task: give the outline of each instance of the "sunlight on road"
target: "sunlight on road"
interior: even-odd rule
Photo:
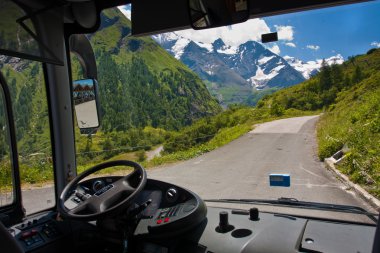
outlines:
[[[300,117],[285,119],[278,120],[261,124],[256,125],[255,129],[250,132],[251,133],[284,133],[295,134],[299,132],[304,124],[309,120],[320,116],[317,115],[315,116],[310,116]]]

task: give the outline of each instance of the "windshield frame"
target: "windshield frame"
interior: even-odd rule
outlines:
[[[0,207],[0,213],[7,215],[9,219],[2,221],[6,224],[12,224],[19,221],[24,217],[25,213],[22,205],[21,182],[20,177],[18,155],[16,135],[13,113],[10,92],[7,83],[0,70],[0,88],[4,98],[6,113],[6,123],[8,127],[8,135],[9,143],[11,154],[11,165],[13,185],[13,203],[6,206]]]

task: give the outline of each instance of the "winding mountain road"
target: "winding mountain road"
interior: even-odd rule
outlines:
[[[326,169],[323,163],[319,161],[316,155],[316,147],[315,127],[319,116],[306,116],[279,120],[266,123],[256,126],[254,130],[234,141],[218,149],[188,161],[148,171],[148,177],[165,181],[187,188],[195,192],[205,199],[226,198],[237,199],[241,198],[272,199],[283,197],[295,198],[299,200],[317,202],[358,206],[373,211],[373,209],[352,192],[348,190],[344,184],[337,180],[331,172]],[[291,187],[269,187],[269,173],[285,173],[291,175]],[[332,218],[340,218],[342,213],[333,213]],[[358,220],[363,221],[360,217]]]
[[[315,126],[319,116],[307,116],[273,121],[256,126],[254,130],[220,148],[193,159],[187,161],[148,170],[148,177],[165,181],[187,188],[195,192],[205,199],[214,198],[245,198],[276,199],[280,197],[291,197],[299,200],[359,206],[369,210],[374,211],[353,192],[346,189],[345,185],[336,179],[332,173],[325,168],[323,163],[316,158],[316,149]],[[269,173],[285,173],[291,175],[291,187],[269,187]],[[32,195],[37,195],[34,201],[24,202],[28,211],[41,207],[36,198],[42,197],[44,190],[32,190],[25,193],[24,199],[30,199]],[[332,218],[342,218],[342,213],[334,213]]]

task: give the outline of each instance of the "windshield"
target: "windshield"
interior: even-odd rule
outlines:
[[[95,52],[98,69],[100,129],[94,134],[81,135],[79,129],[75,128],[76,134],[77,170],[81,172],[103,161],[122,159],[138,161],[148,169],[148,176],[185,187],[195,192],[205,199],[277,199],[283,197],[304,201],[357,206],[373,212],[379,193],[380,92],[379,88],[380,50],[380,36],[378,32],[380,2],[370,2],[251,20],[238,25],[201,31],[186,30],[138,38],[130,36],[130,5],[103,11],[101,26],[96,33],[87,35]],[[337,219],[365,221],[366,217],[336,212],[327,214],[316,211],[315,215]],[[260,43],[261,34],[277,31],[279,41],[267,44]],[[73,80],[84,79],[80,65],[73,57],[72,64]],[[358,185],[374,197],[374,201],[364,201],[358,190]],[[309,210],[300,209],[289,211],[294,214],[311,215]],[[290,187],[270,186],[282,182],[289,180]],[[123,174],[123,171],[108,170],[107,174]],[[270,205],[270,211],[279,211],[280,207]]]

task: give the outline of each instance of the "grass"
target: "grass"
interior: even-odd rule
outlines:
[[[242,125],[238,125],[230,128],[226,128],[222,129],[208,142],[195,147],[193,147],[187,150],[174,152],[175,153],[168,154],[158,157],[156,157],[151,160],[142,164],[147,168],[154,167],[175,162],[187,160],[196,157],[213,150],[226,144],[238,138],[246,133],[252,129],[251,125],[244,124]]]
[[[350,180],[361,185],[368,191],[378,197],[380,197],[380,115],[380,73],[376,73],[364,80],[359,84],[346,91],[341,92],[338,96],[336,104],[329,109],[321,118],[317,128],[317,136],[319,145],[318,150],[319,159],[323,159],[332,155],[344,146],[349,150],[343,162],[338,165],[338,169],[349,176]]]

